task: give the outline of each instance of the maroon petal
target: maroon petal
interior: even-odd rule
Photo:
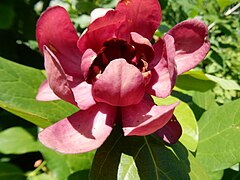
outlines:
[[[122,122],[124,134],[126,136],[134,135],[143,136],[153,133],[167,124],[167,123],[171,118],[173,114],[174,108],[179,104],[177,103],[166,106],[156,106],[153,102],[152,98],[148,95],[143,98],[143,100],[138,104],[126,107],[122,107]]]
[[[174,39],[176,54],[175,59],[177,67],[178,75],[183,73],[193,68],[201,62],[207,54],[210,48],[210,43],[208,37],[208,28],[202,21],[195,19],[191,20],[187,20],[180,23],[173,27],[167,34],[171,35]]]
[[[61,99],[57,96],[55,94],[50,87],[48,82],[46,79],[41,85],[38,91],[38,93],[36,97],[36,100],[41,101],[47,101],[57,100]]]
[[[40,141],[46,146],[59,152],[68,154],[69,153],[73,154],[78,153],[82,153],[90,151],[97,148],[102,145],[102,144],[111,132],[113,127],[116,114],[116,108],[105,104],[100,103],[84,111],[82,110],[76,113],[69,117],[62,120],[43,130],[38,136]]]
[[[176,74],[177,76],[174,58],[175,54],[174,40],[173,39],[170,35],[166,35],[163,40],[164,44],[163,45],[161,40],[154,45],[155,54],[155,58],[153,61],[157,61],[156,59],[160,59],[159,63],[151,70],[152,76],[150,81],[148,85],[147,86],[147,93],[162,98],[164,98],[170,95],[173,87],[174,87],[176,80]],[[161,58],[161,54],[163,54],[162,56]]]
[[[44,54],[45,66],[47,77],[49,84],[50,87],[56,95],[62,99],[75,105],[76,105],[76,102],[75,102],[73,93],[70,87],[66,76],[64,71],[58,61],[57,57],[45,46],[44,45],[43,54]]]
[[[106,68],[97,81],[93,84],[93,94],[96,101],[100,102],[104,102],[114,106],[126,106],[139,103],[144,95],[145,89],[144,80],[142,74],[136,67],[132,65],[127,63],[125,59],[116,59],[111,61]]]
[[[102,46],[105,41],[111,38],[115,37],[115,35],[116,31],[119,27],[124,21],[125,15],[117,11],[108,11],[105,16],[98,18],[89,25],[88,29],[80,38],[77,43],[78,47],[83,54],[87,49],[91,49],[96,52],[98,52]]]
[[[65,72],[70,75],[75,76],[80,76],[81,74],[80,70],[81,56],[79,49],[77,48],[77,44],[78,36],[76,31],[69,17],[67,12],[64,8],[57,6],[47,9],[40,17],[37,23],[36,32],[36,36],[40,50],[43,54],[43,45],[47,46],[55,55],[59,60]]]
[[[139,34],[134,32],[132,32],[130,33],[131,37],[131,43],[135,48],[138,56],[144,55],[147,61],[147,62],[151,62],[153,60],[154,56],[154,50],[152,46],[150,41]]]
[[[94,60],[97,56],[97,54],[91,49],[87,49],[84,53],[82,58],[81,69],[84,79],[85,78],[86,80],[89,73],[89,69],[91,66]]]
[[[135,32],[150,40],[151,40],[154,33],[158,27],[160,23],[161,19],[161,9],[158,0],[121,0],[118,4],[116,8],[116,9],[126,15],[125,23],[122,24],[118,32],[117,36],[118,38],[122,38],[126,40],[129,40],[130,36],[130,32]]]
[[[166,142],[170,144],[172,144],[176,143],[181,136],[182,132],[182,130],[181,126],[174,115],[173,116],[169,122],[167,124],[157,131],[156,130],[156,134],[160,137]]]

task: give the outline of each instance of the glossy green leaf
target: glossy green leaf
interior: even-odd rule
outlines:
[[[200,163],[205,166],[208,171],[216,171],[228,168],[237,163],[240,162],[240,143],[239,139],[240,135],[240,99],[231,102],[226,104],[222,106],[210,109],[204,113],[199,122],[199,131],[200,136],[198,150],[196,156]]]
[[[38,151],[38,143],[34,138],[28,131],[21,127],[13,127],[5,130],[0,133],[0,152],[6,154],[21,154],[29,152],[33,152]]]
[[[132,156],[127,155],[123,153],[122,152],[120,161],[119,163],[117,179],[120,180],[132,180],[132,179],[136,180],[140,180],[140,177],[138,175],[138,171],[134,160]]]
[[[204,92],[214,88],[215,87],[215,83],[207,78],[203,72],[199,71],[190,71],[178,76],[176,84],[175,90],[184,91],[199,91]]]
[[[46,127],[57,121],[62,119],[68,116],[77,111],[77,108],[67,103],[62,101],[42,102],[36,101],[35,99],[38,89],[40,85],[45,79],[44,74],[39,70],[28,67],[8,61],[2,58],[0,58],[0,94],[0,107],[29,121],[41,127]]]
[[[116,127],[115,128],[110,136],[105,142],[97,151],[95,156],[90,174],[90,179],[93,180],[118,179],[120,171],[123,171],[122,166],[129,164],[124,171],[126,175],[130,168],[127,167],[132,166],[131,160],[134,160],[137,168],[137,172],[133,167],[133,170],[130,171],[132,179],[140,177],[141,180],[148,180],[171,179],[176,179],[176,177],[179,179],[208,179],[207,175],[203,168],[194,160],[194,158],[181,143],[177,143],[171,146],[166,146],[161,139],[154,135],[143,137],[132,136],[130,137],[124,137],[120,128]],[[127,163],[122,158],[127,158]]]
[[[14,165],[9,163],[4,163],[0,162],[0,179],[3,180],[25,180],[25,178],[24,174],[21,169]]]
[[[169,105],[179,101],[180,103],[176,108],[174,112],[174,114],[177,118],[179,122],[181,125],[183,131],[182,134],[181,138],[179,140],[186,148],[192,151],[195,151],[197,147],[198,141],[198,129],[196,120],[194,115],[190,107],[184,102],[172,96],[170,96],[164,99],[153,97],[154,100],[157,105]]]
[[[233,80],[229,80],[217,77],[212,75],[206,74],[207,77],[211,80],[219,84],[223,89],[228,90],[240,90],[240,86]]]

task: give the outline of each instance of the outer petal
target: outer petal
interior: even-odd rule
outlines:
[[[156,106],[153,102],[152,98],[149,96],[145,96],[145,98],[138,104],[126,107],[122,107],[122,122],[124,134],[126,136],[134,135],[143,136],[148,135],[156,131],[166,125],[171,118],[173,114],[174,108],[179,104],[177,103],[167,106]]]
[[[50,87],[48,82],[46,79],[41,85],[38,91],[38,93],[36,97],[36,100],[41,101],[46,101],[59,100],[60,98],[54,94],[54,93]]]
[[[102,46],[105,41],[111,38],[115,37],[115,32],[124,21],[125,17],[125,15],[117,11],[108,11],[105,16],[102,17],[97,19],[89,25],[88,29],[80,38],[77,44],[79,49],[83,53],[88,49],[92,49],[93,51],[98,52]]]
[[[45,45],[43,50],[44,52],[45,66],[46,72],[50,87],[56,95],[62,99],[75,105],[76,105],[76,102],[75,102],[73,93],[70,87],[66,76],[64,71],[61,66],[58,62],[58,60],[50,50],[49,50]]]
[[[172,144],[176,143],[181,136],[182,132],[182,130],[181,126],[174,115],[173,116],[169,122],[163,127],[157,131],[156,132],[157,135],[161,137],[164,141],[170,144]]]
[[[126,40],[129,40],[130,36],[130,32],[136,32],[145,37],[151,40],[154,33],[158,27],[160,23],[161,19],[161,9],[158,0],[121,0],[118,4],[116,8],[116,9],[126,15],[125,23],[122,24],[118,32],[117,36],[118,38],[122,38]]]
[[[178,75],[183,73],[193,68],[202,61],[207,54],[210,48],[210,43],[208,37],[208,28],[202,21],[195,19],[191,20],[187,20],[180,23],[173,27],[167,34],[173,36],[175,44],[176,54],[175,59],[177,66]]]
[[[174,58],[175,54],[174,42],[173,38],[169,35],[164,36],[164,44],[162,48],[162,43],[160,40],[159,42],[155,44],[154,49],[156,54],[155,55],[155,59],[152,61],[156,61],[156,59],[160,59],[159,63],[151,70],[152,76],[151,80],[147,87],[147,93],[162,98],[164,98],[170,95],[173,87],[174,87],[176,80],[176,75],[177,75]],[[163,55],[161,58],[161,53],[163,47]]]
[[[109,11],[114,9],[108,8],[98,8],[94,9],[91,13],[90,18],[90,23],[91,23],[98,18],[102,17]]]
[[[64,153],[81,153],[90,151],[99,147],[105,140],[109,135],[113,127],[116,114],[116,109],[106,104],[100,103],[96,105],[85,111],[80,111],[67,118],[62,120],[43,130],[38,136],[40,141],[46,146],[59,152]]]
[[[70,75],[75,76],[81,76],[80,68],[81,58],[81,54],[78,49],[77,46],[78,35],[69,17],[67,12],[64,8],[57,6],[47,9],[40,17],[37,23],[36,33],[36,37],[38,42],[39,48],[43,54],[43,46],[46,45],[56,56],[59,60],[65,72]]]
[[[144,95],[145,89],[144,80],[142,75],[140,71],[136,67],[132,65],[127,63],[125,59],[117,59],[110,62],[106,68],[97,81],[93,84],[93,94],[96,101],[103,102],[107,103],[114,106],[126,106],[139,103],[142,99]]]

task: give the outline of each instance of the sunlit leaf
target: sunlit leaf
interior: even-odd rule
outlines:
[[[183,74],[179,76],[178,76],[176,84],[175,90],[180,90],[195,91],[199,91],[204,92],[214,88],[215,87],[215,83],[212,81],[207,77],[206,77],[204,73],[200,71],[190,71],[188,72]]]
[[[121,157],[118,169],[118,178],[116,179],[121,180],[132,180],[132,179],[136,180],[140,180],[140,176],[139,178],[138,173],[136,165],[134,160],[133,157],[130,156],[123,153],[122,152]]]
[[[164,99],[153,97],[156,104],[161,105],[169,105],[179,101],[180,103],[176,108],[174,112],[174,114],[181,125],[183,132],[181,137],[179,140],[185,147],[192,151],[195,151],[197,147],[198,141],[198,129],[195,117],[190,107],[184,102],[172,96],[170,96]]]
[[[46,127],[59,120],[77,111],[77,108],[67,103],[62,101],[46,102],[39,102],[35,100],[36,95],[39,87],[41,83],[46,79],[42,71],[25,66],[8,61],[2,58],[0,58],[0,94],[0,107],[29,121],[41,127]]]
[[[216,171],[228,168],[237,163],[240,162],[240,143],[239,139],[240,135],[240,99],[231,102],[226,104],[222,106],[210,109],[204,113],[199,122],[199,132],[200,136],[199,140],[199,144],[196,156],[200,163],[209,171]]]
[[[38,151],[38,143],[30,133],[23,128],[21,127],[13,127],[5,130],[0,133],[0,152],[6,154],[21,154],[29,152],[33,152]]]
[[[199,120],[203,113],[210,108],[218,106],[215,100],[215,96],[213,92],[211,91],[202,92],[194,91],[192,94],[192,98],[191,109],[192,109],[197,120]]]
[[[240,86],[233,80],[229,80],[222,78],[217,77],[212,75],[206,74],[207,77],[213,81],[219,84],[223,89],[228,90],[240,90]]]
[[[80,154],[62,154],[41,145],[40,147],[40,151],[43,155],[44,159],[47,163],[46,165],[49,169],[53,178],[55,178],[58,180],[65,180],[71,174],[80,170],[85,170],[90,169],[95,152],[94,151],[86,153]]]

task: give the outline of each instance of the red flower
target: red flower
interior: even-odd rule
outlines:
[[[121,0],[115,10],[95,9],[91,15],[92,21],[87,30],[78,38],[77,34],[65,9],[58,6],[47,9],[41,16],[37,24],[37,39],[40,49],[44,56],[47,79],[40,87],[37,100],[54,100],[60,98],[75,105],[82,110],[56,123],[42,131],[39,135],[39,139],[43,144],[60,152],[67,153],[80,153],[90,151],[99,147],[109,135],[117,119],[122,123],[124,135],[128,136],[133,135],[144,136],[155,132],[170,144],[176,142],[181,134],[181,128],[173,114],[174,109],[178,103],[167,106],[156,106],[150,95],[164,98],[170,95],[178,75],[191,69],[201,62],[209,50],[208,33],[206,25],[199,20],[189,20],[178,24],[167,33],[159,41],[152,45],[150,41],[161,20],[161,9],[157,0]]]

